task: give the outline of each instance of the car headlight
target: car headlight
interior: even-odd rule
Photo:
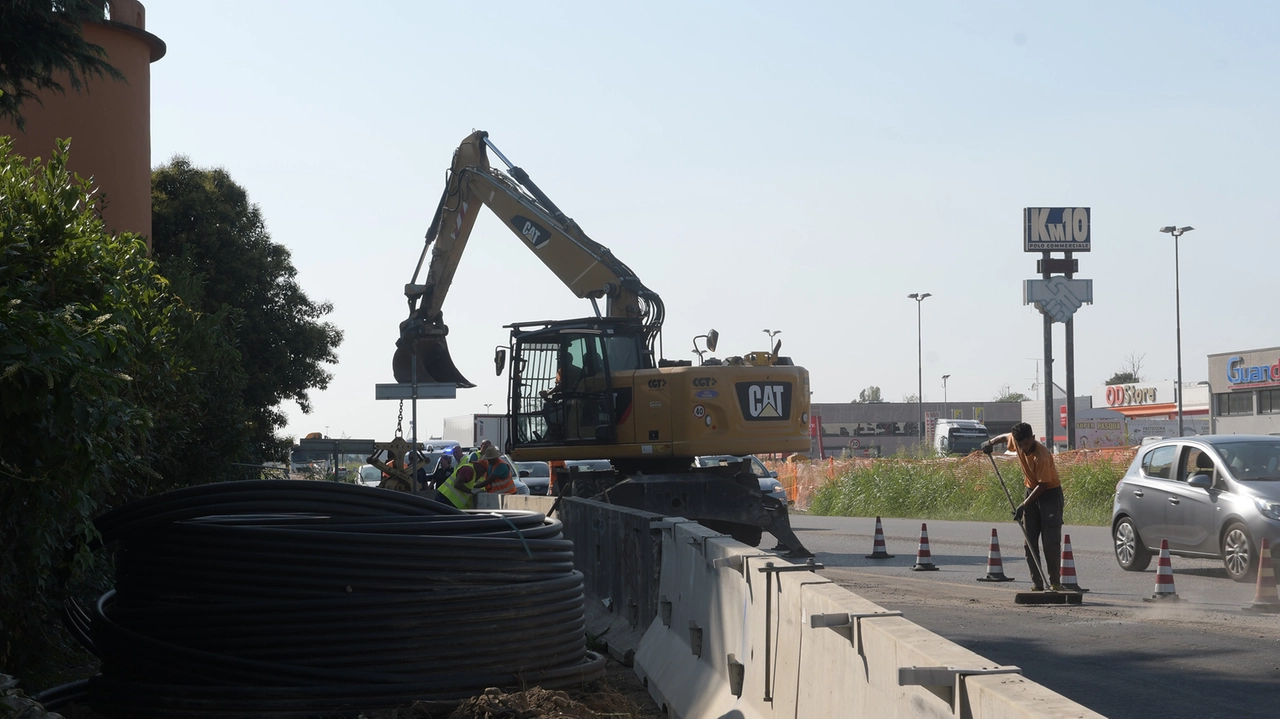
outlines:
[[[776,484],[772,486],[771,491],[774,492],[782,492],[784,487],[780,484]]]
[[[1280,502],[1255,496],[1253,500],[1260,513],[1269,518],[1275,520],[1280,520]]]

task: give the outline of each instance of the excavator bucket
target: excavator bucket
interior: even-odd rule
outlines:
[[[434,334],[414,339],[404,338],[397,341],[397,347],[393,359],[393,371],[395,379],[398,383],[409,383],[413,381],[413,361],[416,353],[418,383],[448,383],[460,388],[471,388],[476,386],[467,380],[454,365],[448,348],[446,335]]]

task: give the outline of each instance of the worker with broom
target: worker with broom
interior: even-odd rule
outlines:
[[[1013,511],[1014,520],[1023,524],[1027,540],[1026,553],[1035,591],[1044,591],[1044,580],[1038,567],[1046,566],[1051,591],[1061,591],[1060,571],[1064,497],[1059,476],[1052,455],[1044,445],[1036,441],[1032,427],[1026,423],[1017,423],[1010,433],[993,438],[983,443],[980,448],[990,456],[994,445],[1002,444],[1015,449],[1024,475],[1025,499]],[[1041,542],[1044,550],[1044,565],[1038,563]]]

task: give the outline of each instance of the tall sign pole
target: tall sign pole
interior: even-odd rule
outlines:
[[[1092,280],[1075,279],[1074,275],[1078,270],[1078,261],[1072,257],[1074,252],[1087,252],[1091,250],[1091,209],[1082,207],[1024,207],[1024,252],[1042,253],[1036,267],[1041,279],[1023,281],[1023,304],[1034,304],[1043,315],[1045,382],[1045,443],[1052,451],[1056,446],[1055,409],[1052,357],[1052,325],[1054,321],[1066,324],[1066,436],[1069,449],[1075,446],[1074,376],[1074,312],[1084,304],[1093,304]],[[1053,252],[1064,252],[1064,258],[1052,258]]]

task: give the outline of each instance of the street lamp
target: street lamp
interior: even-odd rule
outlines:
[[[924,299],[932,296],[931,293],[912,293],[907,296],[917,302],[918,336],[918,394],[917,398],[919,408],[918,415],[919,429],[921,442],[923,443],[925,439],[925,431],[923,405],[922,360],[922,344],[921,305]]]
[[[1177,348],[1177,383],[1176,388],[1178,433],[1179,437],[1183,436],[1183,397],[1181,345],[1180,310],[1179,252],[1179,239],[1185,232],[1194,230],[1194,227],[1187,226],[1179,228],[1171,225],[1160,228],[1161,233],[1171,234],[1175,240],[1175,305]]]
[[[485,403],[484,405],[486,409],[486,413],[489,413],[489,409],[492,405],[492,403]]]
[[[943,413],[944,417],[949,418],[947,407],[947,381],[951,375],[950,374],[946,374],[942,376],[942,381],[944,392],[944,409]]]
[[[780,330],[775,330],[765,329],[762,331],[769,336],[769,344],[772,348],[774,337],[782,331]]]

